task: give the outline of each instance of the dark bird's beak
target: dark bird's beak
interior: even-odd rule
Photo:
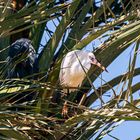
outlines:
[[[99,67],[104,71],[108,72],[106,68],[105,67],[100,64],[102,63],[100,63],[94,58],[91,63],[94,65],[98,66]]]

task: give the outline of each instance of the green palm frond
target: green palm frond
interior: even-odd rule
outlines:
[[[60,140],[64,139],[87,140],[93,137],[98,140],[108,135],[115,139],[118,139],[110,134],[110,132],[123,122],[128,120],[131,121],[140,121],[140,101],[137,94],[140,89],[140,83],[134,80],[140,75],[140,68],[136,65],[139,55],[140,22],[139,13],[139,6],[137,2],[132,0],[127,2],[123,1],[114,2],[113,0],[99,2],[91,0],[84,1],[74,0],[73,1],[67,0],[62,1],[42,0],[36,2],[32,0],[26,1],[26,4],[18,11],[13,11],[12,4],[8,1],[0,1],[0,86],[0,115],[0,139],[6,140],[11,139],[36,140],[55,139]],[[111,72],[107,73],[109,80],[107,81],[101,76],[102,72],[97,67],[93,67],[87,74],[86,72],[87,77],[83,82],[82,86],[77,88],[76,92],[71,94],[65,98],[60,84],[59,86],[59,74],[61,61],[68,51],[78,49],[85,49],[87,45],[97,41],[104,40],[93,51],[97,58],[106,67],[112,64],[114,60],[134,45],[133,54],[129,59],[130,59],[127,72],[123,74],[117,75],[113,78],[109,77]],[[26,77],[22,79],[10,79],[4,78],[8,66],[7,57],[8,46],[14,41],[13,38],[20,38],[28,28],[28,35],[35,49],[38,53],[40,71],[37,80],[30,80]],[[61,113],[65,99],[67,100],[69,109],[68,118],[64,118]],[[32,101],[20,103],[19,101],[30,94],[34,94],[36,98]],[[86,92],[88,96],[82,105],[78,105],[80,99],[77,95],[82,95]],[[62,97],[58,103],[53,103],[53,98],[56,94],[62,94]],[[101,85],[98,87],[94,86],[96,79],[100,79]],[[109,93],[109,97],[107,101],[105,98],[106,93]],[[70,89],[71,87],[64,87],[62,88]],[[101,98],[103,101],[102,105],[100,102]],[[19,37],[17,33],[21,34]],[[22,2],[22,0],[17,2]]]

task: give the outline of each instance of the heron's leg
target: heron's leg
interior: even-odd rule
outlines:
[[[65,101],[62,109],[62,115],[64,118],[68,117],[68,112],[67,101]]]
[[[69,119],[68,113],[67,100],[65,100],[62,110],[62,115],[64,118],[68,117]],[[69,89],[67,89],[67,94],[69,94]]]

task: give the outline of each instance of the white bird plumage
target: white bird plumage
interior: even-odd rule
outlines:
[[[101,69],[106,70],[105,67],[104,67],[96,60],[95,56],[92,52],[88,52],[81,50],[73,50],[75,51],[68,52],[64,58],[63,59],[61,65],[60,73],[59,76],[60,84],[65,87],[73,87],[73,89],[68,90],[71,92],[76,90],[76,87],[81,86],[81,85],[83,81],[86,76],[86,74],[91,67],[92,64],[96,65],[101,68]]]

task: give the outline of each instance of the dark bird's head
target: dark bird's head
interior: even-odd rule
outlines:
[[[31,41],[26,39],[22,40],[24,39],[20,40],[22,39],[18,40],[15,42],[10,46],[8,55],[11,59],[13,61],[17,60],[15,59],[20,59],[20,57],[25,57],[26,55],[26,58],[29,52],[29,47],[31,43]]]
[[[11,68],[9,69],[8,76],[10,78],[22,78],[28,76],[33,75],[33,74],[38,72],[38,66],[37,55],[32,45],[30,40],[28,39],[23,38],[21,39],[20,39],[16,41],[12,44],[10,46],[8,55],[9,59],[9,63]]]

